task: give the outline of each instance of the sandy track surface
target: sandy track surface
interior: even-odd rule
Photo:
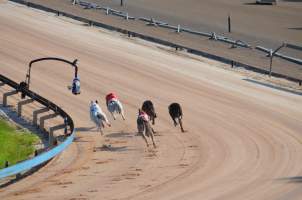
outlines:
[[[98,30],[64,19],[9,3],[0,4],[0,25],[1,29],[0,46],[0,72],[17,81],[24,80],[28,62],[32,59],[47,56],[57,56],[72,60],[76,58],[80,60],[80,74],[82,86],[82,94],[74,97],[67,89],[72,79],[73,70],[65,66],[52,62],[44,62],[33,67],[31,89],[57,103],[71,115],[77,128],[77,139],[67,150],[36,173],[8,187],[0,189],[0,199],[232,199],[301,199],[302,154],[302,96],[272,89],[246,80],[245,77],[213,66],[222,64],[204,59],[203,62],[170,53],[151,45],[123,38],[118,35]],[[112,121],[112,128],[106,128],[104,137],[97,133],[89,120],[88,105],[90,100],[98,99],[104,109],[104,95],[110,91],[117,91],[126,111],[126,121],[119,119]],[[156,137],[157,149],[146,148],[142,138],[136,135],[136,117],[137,109],[146,98],[154,101],[159,116],[155,128],[159,132]],[[175,100],[183,105],[186,134],[174,127],[168,116],[167,106]],[[102,149],[104,143],[113,145],[110,149]]]

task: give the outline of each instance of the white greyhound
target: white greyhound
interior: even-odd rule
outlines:
[[[120,114],[121,114],[121,115],[124,121],[125,119],[123,107],[120,101],[116,99],[112,100],[110,100],[107,105],[107,108],[109,112],[110,112],[114,120],[116,119],[115,114],[115,113]]]
[[[110,128],[111,126],[111,125],[107,118],[105,114],[102,110],[98,104],[98,103],[96,100],[95,102],[91,101],[90,106],[90,117],[92,121],[96,124],[98,130],[103,136],[103,131],[101,130],[105,127],[104,125],[104,121]]]

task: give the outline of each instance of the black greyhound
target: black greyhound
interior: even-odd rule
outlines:
[[[178,119],[181,129],[182,132],[184,132],[182,121],[183,114],[182,109],[180,105],[180,104],[177,103],[173,103],[169,105],[168,110],[169,108],[169,113],[173,121],[175,126],[177,126],[178,123],[177,123],[176,119]]]

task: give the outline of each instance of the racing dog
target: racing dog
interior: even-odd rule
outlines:
[[[149,120],[149,116],[145,112],[140,109],[139,108],[137,120],[137,125],[138,133],[141,134],[146,143],[146,144],[148,148],[149,144],[147,140],[147,137],[151,137],[154,149],[156,146],[154,140],[154,136],[153,131],[150,124]]]
[[[116,119],[114,114],[116,113],[121,114],[121,115],[123,119],[124,120],[125,120],[123,107],[121,103],[118,99],[116,95],[113,93],[108,93],[110,94],[106,95],[106,103],[108,111],[110,112],[114,120]]]
[[[153,101],[147,100],[145,102],[144,100],[142,107],[142,111],[146,112],[150,118],[150,121],[151,119],[153,126],[155,123],[155,119],[157,116],[155,111],[154,106],[152,102]]]
[[[98,104],[98,101],[92,102],[94,101],[91,101],[90,106],[90,116],[91,120],[95,123],[99,132],[103,135],[104,122],[110,127],[111,127],[111,125],[107,118],[105,114],[102,110]]]
[[[183,132],[185,132],[183,128],[182,119],[183,115],[181,106],[179,106],[181,105],[177,103],[173,103],[171,104],[170,104],[168,108],[169,112],[170,115],[173,121],[175,126],[179,125],[178,124],[176,120],[178,120],[179,124],[180,124],[181,130]]]

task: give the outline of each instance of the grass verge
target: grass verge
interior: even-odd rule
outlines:
[[[5,120],[4,119],[0,119],[0,169],[4,168],[6,160],[7,161],[8,161],[10,166],[18,162],[26,159],[35,152],[34,145],[39,140],[38,136],[27,131],[16,127]]]

